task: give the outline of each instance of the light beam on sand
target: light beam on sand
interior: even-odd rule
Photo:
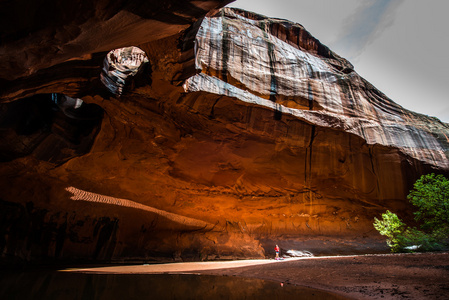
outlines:
[[[197,229],[209,230],[213,229],[215,225],[204,221],[172,213],[162,210],[147,206],[137,202],[125,199],[117,198],[94,193],[86,191],[73,187],[67,187],[66,190],[74,195],[69,198],[75,201],[83,201],[113,205],[132,208],[150,212],[158,215],[167,219],[183,225]]]
[[[200,271],[209,270],[226,269],[243,267],[276,263],[280,263],[302,259],[300,258],[290,258],[282,261],[278,261],[271,259],[258,259],[248,260],[226,261],[191,262],[155,264],[134,265],[122,266],[92,267],[94,268],[77,268],[60,270],[66,272],[88,273],[99,274],[149,274],[172,273],[178,274],[180,273]]]
[[[228,269],[270,264],[280,264],[303,260],[313,260],[320,261],[350,258],[377,257],[382,257],[391,256],[395,257],[404,256],[413,256],[422,254],[420,253],[390,253],[388,254],[375,254],[353,255],[322,256],[316,257],[317,256],[297,257],[287,258],[283,260],[265,259],[236,260],[234,261],[218,261],[196,262],[167,263],[157,264],[148,264],[130,265],[82,268],[72,268],[59,270],[63,272],[90,273],[93,274],[176,274],[191,274],[197,272],[208,270]]]

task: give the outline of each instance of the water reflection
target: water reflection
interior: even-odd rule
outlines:
[[[0,272],[0,299],[103,299],[108,300],[121,299],[249,299],[344,299],[344,298],[324,292],[295,286],[262,280],[223,276],[191,275],[178,274],[174,275],[164,274],[160,275],[136,274],[109,274],[105,275],[62,272],[34,271],[25,272]]]

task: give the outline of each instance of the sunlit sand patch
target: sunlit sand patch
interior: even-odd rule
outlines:
[[[73,187],[67,187],[66,190],[74,195],[69,198],[75,201],[85,201],[119,206],[133,208],[154,213],[174,222],[198,229],[210,230],[214,228],[214,224],[213,224],[200,220],[172,213],[162,210],[147,206],[137,202],[125,199],[117,198],[94,193],[86,191]]]

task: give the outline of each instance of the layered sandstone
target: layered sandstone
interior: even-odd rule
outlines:
[[[237,98],[242,101],[267,107],[281,114],[288,114],[314,125],[336,129],[356,135],[364,139],[368,145],[379,145],[398,148],[407,155],[428,164],[439,166],[444,169],[449,169],[448,152],[449,140],[447,136],[448,125],[435,120],[409,111],[393,102],[356,73],[350,63],[334,53],[308,34],[302,26],[281,20],[266,19],[243,12],[226,8],[202,22],[195,41],[196,45],[195,66],[201,73],[188,79],[185,84],[186,91],[203,91]]]
[[[406,196],[414,181],[422,174],[429,172],[448,173],[448,125],[429,117],[408,111],[396,104],[357,74],[350,63],[313,38],[301,25],[229,8],[211,12],[203,19],[199,17],[220,4],[213,1],[186,1],[191,10],[173,0],[160,15],[142,13],[131,18],[127,9],[107,18],[97,18],[96,31],[88,26],[79,36],[93,41],[100,30],[118,30],[114,40],[94,47],[90,44],[64,58],[55,57],[44,63],[26,60],[36,68],[29,74],[20,66],[2,81],[1,140],[0,188],[1,222],[0,249],[4,260],[78,259],[83,260],[221,259],[232,257],[263,257],[277,240],[282,247],[308,250],[304,241],[312,241],[328,254],[340,248],[373,251],[377,236],[372,226],[373,217],[390,208],[406,218],[412,214]],[[133,83],[115,95],[99,79],[110,70],[108,51],[131,45],[143,49],[148,59],[146,68],[134,73]],[[83,106],[63,108],[60,103],[53,103],[50,92],[82,98]],[[9,61],[20,60],[20,53],[2,51]],[[134,32],[128,35],[111,25],[116,21]],[[160,27],[143,26],[147,22],[165,22],[164,30],[159,32]],[[22,42],[32,47],[34,41],[23,37]],[[152,8],[156,1],[147,1]],[[201,13],[190,5],[202,8]],[[48,41],[34,47],[43,47]]]

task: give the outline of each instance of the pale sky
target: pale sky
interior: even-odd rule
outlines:
[[[397,103],[410,110],[436,117],[445,122],[449,122],[449,97],[446,89],[449,85],[449,61],[448,57],[449,45],[449,0],[280,0],[237,0],[227,6],[237,7],[272,17],[287,19],[301,24],[313,35],[332,50],[352,63],[359,74]]]

